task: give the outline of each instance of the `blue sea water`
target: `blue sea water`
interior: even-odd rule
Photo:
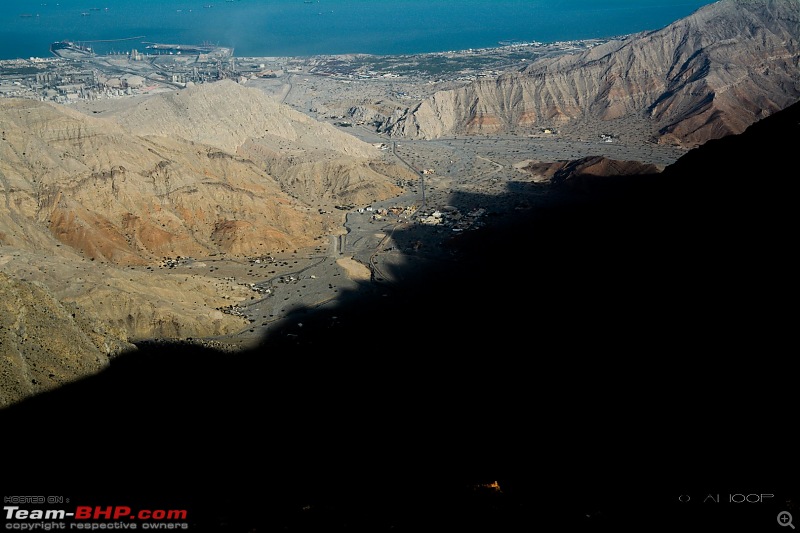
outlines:
[[[549,42],[574,39],[603,38],[661,28],[712,2],[708,0],[16,0],[0,6],[0,59],[50,57],[49,43],[60,40],[99,41],[93,46],[98,53],[122,52],[144,48],[143,42],[194,44],[210,43],[233,48],[235,56],[298,56],[355,53],[387,55],[494,47],[501,41]]]

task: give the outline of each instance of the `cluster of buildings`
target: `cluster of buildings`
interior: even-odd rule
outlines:
[[[84,100],[121,97],[161,88],[185,87],[193,83],[200,83],[238,76],[234,59],[226,55],[227,49],[218,53],[203,53],[198,55],[170,53],[170,50],[160,50],[156,53],[144,54],[135,49],[125,53],[109,55],[96,55],[67,41],[53,51],[55,57],[6,60],[0,60],[0,97],[26,98],[44,101],[53,101],[61,104]]]
[[[369,214],[372,221],[380,221],[390,217],[401,219],[412,220],[419,224],[431,226],[440,226],[451,229],[456,232],[477,228],[483,225],[482,219],[486,213],[485,209],[479,207],[472,209],[467,213],[462,213],[457,207],[447,206],[440,208],[419,209],[416,205],[406,207],[374,208],[370,206],[356,209],[359,214]]]
[[[0,61],[0,97],[9,97],[24,98],[61,103],[69,103],[76,100],[118,97],[133,94],[145,87],[146,79],[142,76],[129,73],[116,76],[107,75],[100,70],[83,64],[59,58],[46,59],[31,58],[27,60],[8,60]]]
[[[424,213],[419,213],[417,220],[419,224],[441,226],[449,228],[454,232],[458,232],[476,228],[483,225],[482,218],[486,213],[485,208],[475,208],[465,214],[461,213],[457,208],[450,206],[446,206],[440,210],[438,209]]]

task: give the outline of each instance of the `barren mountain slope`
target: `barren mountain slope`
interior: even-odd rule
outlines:
[[[73,303],[60,303],[42,284],[16,279],[0,271],[0,409],[24,398],[53,388],[87,374],[94,373],[106,367],[111,357],[134,347],[120,339],[120,333],[102,322],[88,317]]]
[[[256,255],[280,246],[304,246],[331,229],[325,220],[285,194],[271,178],[253,164],[211,147],[166,137],[145,139],[128,134],[111,121],[87,117],[47,103],[7,99],[0,103],[0,119],[5,137],[0,147],[0,173],[8,207],[0,216],[2,243],[28,249],[53,249],[57,241],[84,252],[87,256],[120,264],[142,264],[167,256],[192,256],[222,251],[240,255]]]
[[[324,200],[334,203],[367,203],[397,195],[400,191],[393,183],[396,176],[407,177],[404,168],[391,166],[386,168],[387,175],[370,169],[369,161],[380,158],[376,148],[326,123],[319,122],[275,100],[260,90],[248,88],[229,80],[215,83],[192,87],[184,91],[159,95],[111,115],[128,130],[140,136],[175,137],[210,145],[251,160],[277,180],[291,195],[311,204]]]
[[[100,370],[115,355],[135,348],[130,342],[150,338],[179,338],[202,337],[232,333],[244,327],[246,320],[218,310],[253,294],[249,289],[233,281],[216,279],[199,271],[194,276],[156,269],[122,267],[89,260],[63,245],[51,253],[0,246],[0,339],[0,405],[16,402],[26,396],[44,391]]]
[[[614,40],[581,53],[538,60],[520,72],[508,73],[494,79],[483,79],[456,90],[440,92],[385,124],[390,135],[429,138],[456,133],[492,133],[530,127],[556,127],[564,130],[588,120],[609,121],[623,117],[639,117],[659,141],[695,145],[732,133],[740,133],[749,124],[791,104],[800,96],[800,0],[720,0],[660,30],[631,36],[623,40]]]
[[[380,150],[230,82],[200,86],[179,95],[144,97],[132,114],[94,117],[58,105],[23,99],[0,99],[0,276],[8,306],[0,315],[5,326],[0,341],[4,377],[2,402],[8,402],[100,369],[111,353],[141,339],[205,337],[235,333],[248,321],[220,310],[253,295],[251,289],[237,282],[209,274],[214,270],[200,260],[205,257],[224,256],[232,260],[257,257],[279,250],[318,246],[330,234],[341,232],[341,214],[321,214],[335,203],[371,203],[399,193],[391,173],[406,177],[407,172],[382,161]],[[196,257],[195,270],[172,271],[163,261],[178,258]],[[265,147],[273,143],[275,153],[252,151],[261,160],[249,159],[235,153],[241,145]],[[280,185],[265,168],[285,169],[290,183]],[[76,309],[71,320],[62,308]],[[74,360],[79,352],[92,360]],[[258,140],[253,137],[260,127],[265,130]]]
[[[162,93],[143,100],[136,105],[111,114],[127,130],[136,135],[175,136],[214,146],[233,154],[248,138],[275,137],[294,142],[299,146],[323,148],[334,153],[368,158],[375,155],[375,148],[325,123],[321,123],[278,102],[260,90],[248,88],[230,80],[224,80],[215,83],[196,85],[175,93]]]
[[[0,113],[4,135],[0,151],[0,169],[10,208],[0,216],[0,239],[9,244],[52,248],[52,237],[93,257],[120,263],[142,263],[165,256],[193,256],[222,251],[242,256],[254,256],[279,248],[309,246],[322,235],[337,231],[338,220],[321,217],[317,211],[326,204],[374,202],[399,194],[396,177],[408,178],[408,172],[394,165],[378,164],[381,154],[375,147],[277,103],[259,91],[246,89],[230,81],[196,87],[177,94],[155,95],[122,112],[98,119],[52,105],[22,100],[4,100]],[[268,171],[282,174],[285,183],[278,183]],[[240,147],[244,157],[235,154]]]

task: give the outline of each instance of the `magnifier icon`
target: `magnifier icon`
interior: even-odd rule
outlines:
[[[795,530],[794,524],[793,526],[792,521],[792,514],[787,511],[782,511],[777,515],[777,519],[778,523],[782,526],[788,526]]]

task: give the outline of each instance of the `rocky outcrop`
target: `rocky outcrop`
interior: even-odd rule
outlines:
[[[750,124],[795,102],[800,96],[800,2],[796,0],[721,0],[660,30],[637,34],[621,40],[613,40],[580,53],[537,60],[520,72],[512,72],[493,79],[482,79],[460,89],[440,92],[386,122],[383,129],[395,137],[434,138],[456,133],[492,133],[536,126],[566,128],[588,120],[609,121],[633,115],[648,123],[658,141],[692,146],[733,133],[740,133]]]
[[[628,178],[639,179],[643,176],[657,174],[663,170],[656,165],[643,163],[636,161],[621,161],[599,156],[589,156],[577,160],[552,162],[530,162],[519,169],[531,175],[534,181],[538,183],[547,182],[559,186],[563,186],[573,190],[591,193],[607,190],[611,187],[623,185],[628,182]]]

